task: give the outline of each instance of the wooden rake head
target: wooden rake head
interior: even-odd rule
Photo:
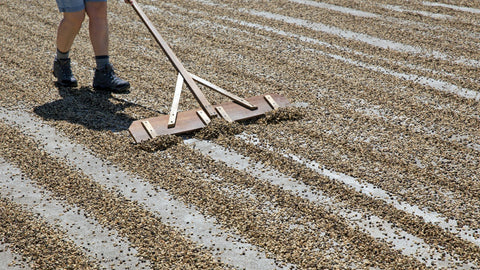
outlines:
[[[129,132],[137,143],[163,135],[188,133],[202,128],[209,124],[211,119],[219,116],[229,122],[244,120],[260,116],[269,111],[288,106],[290,102],[284,97],[277,94],[271,94],[244,99],[221,88],[208,81],[188,72],[156,29],[135,0],[129,2],[156,40],[178,73],[174,96],[169,116],[165,115],[134,121],[129,128]],[[195,97],[201,108],[189,111],[182,112],[178,112],[178,107],[184,82]],[[232,102],[224,103],[216,106],[212,106],[198,86],[197,83],[201,84],[229,98]]]

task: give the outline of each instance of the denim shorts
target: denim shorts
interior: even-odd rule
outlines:
[[[60,12],[76,12],[85,9],[85,2],[105,2],[108,0],[56,0],[58,7]]]

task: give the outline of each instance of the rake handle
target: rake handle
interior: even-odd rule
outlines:
[[[207,99],[194,81],[189,72],[185,69],[183,65],[176,56],[171,49],[167,43],[162,37],[156,29],[143,11],[140,7],[135,0],[127,0],[129,4],[131,4],[135,11],[141,19],[162,49],[167,56],[169,60],[178,72],[180,73],[189,89],[192,93],[202,108],[208,115],[211,118],[218,117],[217,113],[213,107]]]

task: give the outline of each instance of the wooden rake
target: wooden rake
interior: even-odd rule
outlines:
[[[244,120],[256,117],[264,114],[269,111],[288,106],[289,102],[285,97],[278,94],[271,94],[253,97],[245,99],[227,91],[212,83],[188,72],[156,29],[135,0],[130,0],[130,4],[134,9],[162,49],[178,73],[170,114],[135,121],[129,126],[129,131],[136,143],[151,139],[161,135],[188,133],[203,128],[209,124],[212,118],[220,117],[229,122]],[[184,82],[202,108],[183,112],[178,112],[178,107],[181,93]],[[198,86],[197,83],[205,86],[231,99],[233,102],[224,103],[219,105],[212,106]]]

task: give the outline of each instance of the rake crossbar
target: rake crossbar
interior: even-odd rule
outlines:
[[[175,126],[176,122],[177,115],[180,97],[183,85],[184,80],[180,73],[179,73],[177,77],[177,79],[174,96],[172,103],[168,124],[169,129],[170,128]]]
[[[250,109],[253,110],[257,108],[255,105],[253,105],[246,100],[237,96],[236,95],[221,88],[193,74],[190,74],[194,80],[203,85],[208,87],[240,104],[245,107]]]

